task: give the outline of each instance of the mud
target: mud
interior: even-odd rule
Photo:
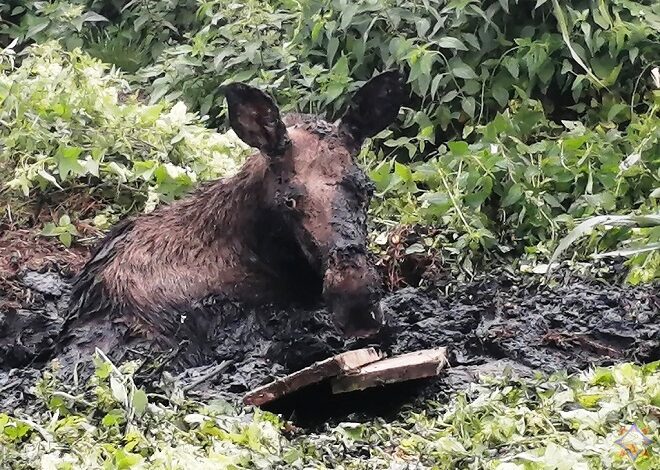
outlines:
[[[385,415],[414,400],[430,397],[442,399],[473,381],[479,373],[528,375],[534,372],[577,371],[593,365],[608,365],[623,361],[647,362],[660,359],[660,291],[657,286],[629,287],[570,276],[551,287],[542,285],[537,277],[515,277],[502,270],[463,284],[440,284],[426,288],[405,288],[389,295],[384,300],[388,325],[376,339],[346,341],[334,329],[330,316],[325,310],[261,308],[248,309],[217,299],[210,299],[198,307],[200,311],[217,318],[204,354],[187,357],[188,368],[182,370],[180,361],[166,362],[157,372],[168,371],[184,385],[195,382],[208,371],[207,363],[230,362],[224,371],[190,388],[188,393],[203,399],[222,398],[235,403],[250,389],[344,350],[375,345],[392,354],[439,346],[449,346],[451,369],[439,379],[402,384],[388,388],[332,397],[323,384],[277,403],[272,409],[303,424],[337,417],[357,419],[350,413]],[[29,294],[23,306],[0,311],[0,410],[5,411],[24,406],[32,400],[29,390],[43,365],[36,358],[56,340],[62,324],[59,314],[66,303],[69,290],[68,281],[60,273],[27,271],[16,279]],[[163,387],[162,376],[145,366],[138,377],[156,387]],[[101,338],[109,326],[100,324],[93,334]],[[74,358],[61,358],[64,370],[71,368]],[[140,345],[132,345],[131,351],[140,350]]]

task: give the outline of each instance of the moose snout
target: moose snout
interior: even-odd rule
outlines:
[[[376,274],[372,268],[358,266],[329,269],[326,273],[324,281],[324,296],[329,309],[332,313],[335,324],[345,337],[366,337],[371,336],[379,332],[384,323],[384,317],[381,305],[381,287]]]
[[[345,306],[339,305],[337,309],[333,312],[335,316],[335,323],[345,337],[354,338],[370,337],[378,333],[383,325],[384,321],[382,308],[379,302],[364,304],[360,302],[354,304]]]

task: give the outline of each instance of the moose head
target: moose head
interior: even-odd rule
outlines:
[[[242,83],[232,83],[224,87],[230,125],[241,140],[260,151],[267,163],[264,175],[263,194],[256,195],[287,227],[307,262],[322,281],[322,295],[336,323],[345,336],[354,337],[368,336],[378,331],[383,323],[383,315],[380,305],[382,293],[381,283],[367,252],[367,213],[374,187],[355,160],[364,140],[382,131],[395,120],[407,94],[402,78],[397,71],[388,71],[376,76],[364,84],[350,99],[346,112],[338,122],[330,123],[317,116],[290,115],[283,118],[273,98],[261,90]]]

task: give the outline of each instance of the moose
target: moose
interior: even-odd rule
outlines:
[[[387,128],[395,120],[407,94],[400,72],[391,70],[371,78],[352,97],[342,118],[333,124],[315,115],[295,114],[281,115],[275,101],[268,93],[243,83],[232,83],[223,87],[228,109],[229,124],[240,139],[257,150],[234,176],[203,184],[190,195],[146,214],[124,219],[109,231],[74,280],[64,329],[102,318],[124,326],[130,337],[143,337],[160,346],[171,346],[182,333],[198,338],[204,335],[192,314],[191,306],[215,295],[242,303],[255,304],[309,300],[324,301],[338,329],[347,337],[365,337],[377,333],[383,324],[381,284],[367,250],[367,213],[374,187],[355,160],[364,140]],[[97,347],[111,347],[100,338]]]

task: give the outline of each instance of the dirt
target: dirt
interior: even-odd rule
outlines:
[[[451,368],[439,379],[399,384],[385,388],[336,396],[323,384],[276,403],[271,409],[304,425],[338,417],[355,419],[366,416],[391,414],[407,403],[428,397],[446,398],[472,381],[481,373],[529,375],[534,372],[575,371],[594,365],[607,365],[622,361],[649,362],[660,358],[660,298],[658,286],[627,287],[598,280],[566,276],[554,286],[543,286],[539,277],[515,276],[502,271],[489,273],[468,283],[439,282],[428,288],[403,288],[383,299],[388,323],[377,339],[346,341],[336,332],[327,311],[295,308],[284,310],[272,307],[249,309],[218,299],[209,299],[198,306],[199,313],[217,318],[204,356],[189,356],[186,361],[166,361],[161,369],[143,368],[137,378],[156,388],[165,386],[160,371],[166,370],[178,378],[180,384],[189,385],[208,373],[210,364],[228,361],[229,367],[191,388],[188,393],[201,399],[222,398],[237,403],[246,391],[342,351],[373,345],[392,355],[441,345],[450,348]],[[72,271],[48,263],[39,272],[27,269],[13,275],[10,281],[26,294],[17,302],[5,302],[0,310],[0,410],[7,411],[33,404],[34,400],[29,388],[39,376],[43,363],[35,359],[58,339],[69,289],[68,279]],[[103,337],[104,324],[80,338],[80,342]],[[65,354],[60,360],[70,380],[74,358]],[[117,358],[127,351],[115,351],[112,357]],[[0,303],[8,293],[0,291]],[[140,350],[140,345],[132,345],[131,351]]]
[[[69,275],[81,268],[87,258],[89,251],[86,247],[78,246],[71,248],[65,248],[57,239],[43,237],[33,230],[5,230],[0,224],[0,312],[21,307],[30,304],[32,292],[16,278],[21,271],[32,270],[51,269]]]

